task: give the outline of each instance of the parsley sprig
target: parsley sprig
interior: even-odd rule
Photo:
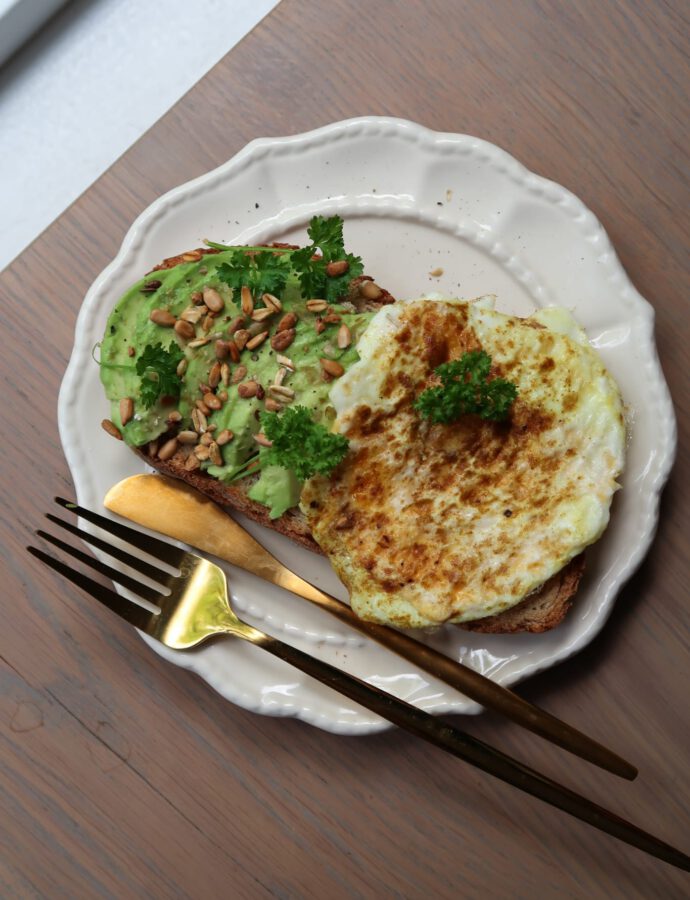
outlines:
[[[347,293],[350,281],[363,273],[363,266],[361,258],[347,252],[344,245],[342,217],[336,215],[330,217],[316,216],[311,219],[308,232],[311,243],[301,249],[278,248],[262,249],[258,248],[230,247],[208,241],[208,245],[220,250],[235,250],[231,260],[220,265],[217,270],[220,280],[237,290],[246,284],[256,297],[266,292],[278,295],[285,287],[288,279],[292,275],[298,278],[303,296],[307,298],[320,298],[332,303]],[[341,261],[347,262],[347,268],[339,275],[328,275],[328,264]]]
[[[291,271],[290,261],[285,255],[276,253],[268,250],[253,252],[236,252],[230,262],[223,263],[217,270],[218,278],[234,289],[238,290],[243,286],[249,287],[255,297],[265,293],[277,294],[283,291]]]
[[[435,373],[441,378],[441,385],[423,391],[413,405],[422,415],[435,423],[449,424],[466,414],[475,414],[486,420],[500,421],[506,418],[517,395],[516,384],[501,378],[488,379],[491,366],[491,357],[483,350],[465,352],[460,359],[445,363],[436,368]]]
[[[262,431],[272,443],[271,447],[262,452],[262,465],[275,465],[290,469],[295,473],[298,479],[304,480],[316,474],[327,474],[344,459],[350,444],[345,436],[333,433],[313,420],[310,411],[304,406],[288,407],[281,415],[274,413],[264,413],[261,417]]]
[[[349,282],[363,273],[362,258],[346,252],[344,245],[342,218],[336,215],[331,217],[316,216],[312,218],[308,231],[312,244],[293,253],[291,261],[298,275],[303,295],[310,298],[320,298],[332,302],[347,293]],[[344,261],[348,262],[347,270],[338,276],[328,276],[327,269],[329,263]]]
[[[174,341],[167,349],[160,343],[154,345],[148,344],[136,361],[136,372],[141,377],[140,400],[145,409],[154,405],[159,398],[164,396],[179,397],[181,382],[176,370],[184,355],[180,347]]]

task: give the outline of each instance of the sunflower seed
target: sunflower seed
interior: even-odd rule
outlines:
[[[296,331],[293,327],[289,329],[280,331],[272,336],[270,343],[273,350],[282,351],[288,348],[292,343],[296,335]]]
[[[251,291],[247,286],[242,286],[241,291],[241,307],[244,314],[249,317],[252,315],[254,308],[254,303]]]
[[[328,304],[326,300],[320,299],[311,299],[306,302],[306,309],[311,312],[321,312],[327,309]]]
[[[207,430],[208,424],[205,414],[197,408],[194,408],[191,413],[192,422],[195,430],[197,433],[202,434]]]
[[[229,324],[226,330],[228,335],[232,335],[245,324],[245,316],[236,316]]]
[[[239,383],[246,377],[247,373],[247,367],[243,365],[239,365],[233,372],[231,380],[233,384]]]
[[[197,443],[198,439],[198,435],[195,431],[189,430],[182,430],[177,436],[180,443],[185,444],[193,444]]]
[[[189,340],[195,338],[195,326],[188,321],[182,319],[178,319],[174,325],[174,330],[178,336],[185,340]]]
[[[218,466],[222,466],[223,460],[221,452],[217,442],[213,441],[209,446],[209,458],[213,465]]]
[[[234,341],[236,345],[240,351],[244,349],[247,343],[250,338],[249,332],[245,329],[240,329],[234,333]]]
[[[216,395],[212,393],[208,393],[204,395],[203,401],[209,410],[217,410],[221,408],[222,404],[220,398]]]
[[[282,310],[282,303],[279,298],[269,293],[265,293],[262,295],[262,299],[266,307],[270,309],[274,312],[278,312]]]
[[[287,386],[274,384],[269,386],[268,390],[269,394],[275,398],[292,400],[295,396],[295,391]]]
[[[119,405],[120,419],[123,427],[131,420],[134,410],[134,406],[132,398],[127,397],[121,399]]]
[[[242,398],[246,399],[257,396],[259,386],[256,381],[250,380],[251,381],[244,382],[238,385],[238,395]]]
[[[273,442],[266,437],[262,432],[254,434],[253,438],[260,446],[269,447],[273,447]]]
[[[338,348],[345,349],[350,346],[352,339],[351,332],[346,323],[342,323],[338,331],[337,340]]]
[[[181,313],[179,318],[192,324],[197,324],[201,318],[203,312],[201,308],[197,306],[189,306]]]
[[[215,289],[209,287],[204,289],[203,294],[203,300],[208,309],[215,313],[220,313],[224,308],[224,303],[223,299]]]
[[[279,365],[284,366],[292,371],[296,370],[295,369],[295,365],[291,359],[281,354],[277,354],[276,359]]]
[[[220,447],[232,441],[234,437],[234,433],[228,429],[224,429],[217,435],[216,442]]]
[[[119,440],[123,439],[122,435],[120,431],[117,427],[111,420],[107,419],[103,419],[101,423],[102,428],[110,435],[115,438]]]
[[[151,311],[149,317],[151,321],[160,326],[165,327],[170,327],[174,326],[176,319],[174,315],[168,310],[160,308],[156,308]]]
[[[174,455],[178,447],[178,441],[175,436],[164,443],[158,452],[158,458],[162,461],[166,461]]]
[[[322,368],[325,373],[333,377],[339,377],[343,375],[345,370],[341,364],[334,360],[322,358],[319,361]]]
[[[220,382],[221,376],[221,367],[220,362],[216,361],[211,368],[209,373],[208,380],[208,384],[210,388],[215,389]]]
[[[298,320],[296,314],[293,312],[288,312],[283,316],[278,324],[277,329],[278,332],[286,331],[294,328]]]
[[[339,277],[349,270],[349,262],[346,260],[330,261],[326,266],[326,274],[330,277]]]
[[[264,331],[249,339],[246,344],[246,349],[253,350],[259,346],[265,341],[268,336],[268,331]]]

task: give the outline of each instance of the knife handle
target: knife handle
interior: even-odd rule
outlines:
[[[353,611],[350,606],[321,591],[271,557],[272,565],[266,568],[269,580],[299,595],[324,609],[348,625],[482,705],[493,710],[560,747],[623,778],[632,780],[639,774],[635,767],[615,753],[568,724],[473,669],[396,629],[362,620]]]
[[[252,628],[251,633],[239,635],[316,679],[320,682],[409,732],[515,787],[619,839],[679,868],[690,871],[690,857],[600,806],[462,731],[443,719],[436,717],[290,645]]]

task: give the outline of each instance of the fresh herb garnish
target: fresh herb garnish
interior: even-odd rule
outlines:
[[[268,250],[247,253],[242,250],[237,250],[230,262],[223,263],[217,270],[218,278],[234,289],[238,290],[243,286],[247,286],[254,296],[260,296],[264,293],[276,294],[283,291],[290,273],[290,261],[282,254],[277,254]]]
[[[298,275],[303,295],[309,298],[320,298],[332,302],[347,293],[350,281],[363,273],[362,259],[345,251],[343,233],[343,219],[338,215],[330,217],[316,216],[312,218],[308,229],[311,245],[294,252],[291,261]],[[328,274],[328,265],[341,261],[347,262],[347,267],[341,275],[333,276]]]
[[[150,408],[161,396],[179,397],[181,384],[176,369],[184,357],[184,353],[176,343],[172,343],[167,349],[159,343],[155,345],[148,344],[142,353],[136,361],[136,372],[141,377],[140,400],[144,408]]]
[[[436,423],[448,424],[467,414],[475,414],[486,420],[500,421],[506,418],[517,395],[516,384],[501,378],[488,379],[491,366],[491,358],[484,350],[465,352],[460,359],[445,363],[436,368],[435,373],[441,378],[441,385],[424,390],[413,404],[421,415]]]
[[[333,433],[313,420],[310,412],[305,406],[288,407],[281,415],[274,413],[264,413],[261,417],[261,424],[263,432],[272,443],[271,447],[262,452],[262,465],[275,465],[290,469],[295,473],[298,479],[304,480],[316,474],[327,474],[345,458],[349,443],[345,436]]]
[[[232,259],[218,267],[217,272],[220,279],[235,290],[247,285],[257,297],[266,292],[276,294],[283,290],[291,273],[299,280],[302,293],[305,298],[318,298],[333,302],[346,294],[351,280],[364,273],[361,258],[346,252],[344,245],[342,217],[336,215],[330,217],[316,216],[311,219],[307,233],[312,243],[300,249],[278,248],[261,249],[257,248],[232,247],[207,241],[208,246],[221,250],[235,250]],[[329,265],[345,261],[344,271],[338,274],[329,274]]]

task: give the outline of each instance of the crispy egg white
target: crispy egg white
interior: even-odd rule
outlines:
[[[601,535],[608,522],[610,505],[624,461],[625,429],[620,391],[571,315],[563,309],[545,308],[525,319],[494,312],[492,297],[471,301],[429,298],[386,305],[376,315],[358,344],[360,360],[333,386],[330,397],[337,414],[333,429],[350,438],[349,457],[328,477],[315,477],[305,485],[300,502],[314,535],[349,590],[353,609],[364,619],[410,628],[473,620],[502,612],[521,601]],[[515,382],[519,392],[507,422],[493,423],[469,415],[450,425],[432,424],[421,418],[411,405],[422,390],[434,383],[434,368],[466,351],[483,348],[492,358],[492,374]]]

